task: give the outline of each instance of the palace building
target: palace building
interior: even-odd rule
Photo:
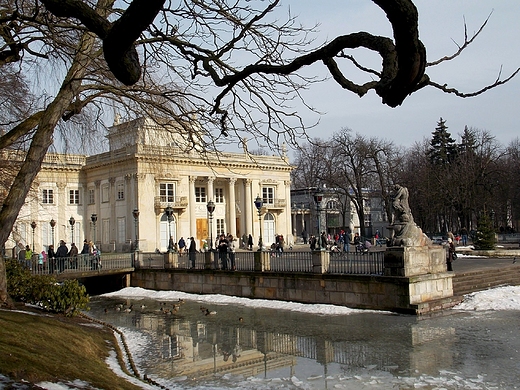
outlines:
[[[38,253],[63,239],[69,247],[72,240],[80,249],[84,239],[95,241],[102,251],[115,252],[137,249],[145,252],[166,251],[170,235],[176,243],[181,238],[195,237],[199,249],[222,234],[231,234],[240,240],[242,236],[252,234],[256,246],[261,233],[265,245],[272,243],[278,233],[291,240],[290,174],[292,169],[285,152],[282,156],[251,155],[245,145],[243,153],[207,153],[196,145],[186,152],[188,143],[175,129],[157,125],[150,118],[140,118],[126,123],[115,122],[108,132],[109,152],[93,155],[48,154],[19,215],[6,248],[29,245]],[[254,203],[258,196],[262,201],[262,207],[258,210]]]

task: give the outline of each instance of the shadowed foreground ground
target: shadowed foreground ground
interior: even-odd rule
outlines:
[[[87,388],[133,390],[141,388],[126,381],[111,370],[105,361],[111,351],[118,351],[118,359],[122,359],[112,330],[92,323],[86,319],[79,317],[69,318],[59,315],[49,315],[40,311],[22,306],[18,306],[18,311],[0,310],[0,374],[18,383],[25,383],[24,388],[38,389],[39,387],[31,385],[39,382],[68,383],[78,380],[88,383]],[[5,388],[21,388],[14,385]]]

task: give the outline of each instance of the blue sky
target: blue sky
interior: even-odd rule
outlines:
[[[520,74],[507,84],[476,97],[463,99],[443,93],[430,87],[417,92],[406,99],[402,106],[394,109],[382,105],[379,97],[372,92],[362,98],[342,89],[331,80],[313,86],[304,94],[308,103],[326,115],[319,117],[303,110],[300,112],[309,124],[320,119],[318,127],[309,131],[311,137],[327,138],[344,126],[364,135],[384,138],[406,146],[430,137],[440,117],[445,119],[449,130],[456,139],[466,126],[490,132],[500,142],[505,145],[519,136],[520,108],[518,102],[520,95]],[[419,15],[420,37],[427,49],[428,62],[453,53],[458,49],[455,43],[463,44],[465,20],[469,36],[476,31],[492,12],[487,26],[474,43],[453,61],[426,70],[431,79],[441,84],[445,83],[464,92],[473,92],[494,81],[502,68],[502,74],[505,78],[520,66],[520,46],[518,42],[520,35],[520,0],[415,0]],[[309,0],[285,0],[278,12],[286,12],[288,8],[306,25],[320,23],[318,40],[331,39],[338,35],[363,30],[374,34],[387,35],[391,34],[390,26],[383,13],[371,0],[329,0],[320,2]],[[307,71],[325,75],[322,66],[316,66]]]

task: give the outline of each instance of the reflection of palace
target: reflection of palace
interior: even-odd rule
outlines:
[[[195,237],[200,249],[204,240],[226,232],[237,237],[250,234],[258,241],[260,231],[259,216],[254,204],[255,198],[259,195],[263,201],[261,212],[263,242],[268,244],[274,241],[276,234],[290,235],[290,173],[292,169],[285,154],[281,157],[235,153],[211,154],[192,146],[172,128],[159,127],[150,120],[142,118],[112,126],[108,131],[109,152],[90,156],[80,155],[48,154],[34,183],[32,191],[15,224],[7,250],[19,243],[32,246],[34,240],[38,252],[61,239],[80,243],[85,239],[95,240],[103,251],[128,251],[137,237],[139,249],[143,251],[166,250],[171,235],[176,242],[182,237]],[[212,200],[216,206],[210,216],[207,205]]]
[[[376,326],[371,341],[359,336],[356,329],[350,328],[346,331],[346,339],[333,341],[313,336],[298,335],[285,332],[265,331],[256,330],[241,323],[233,325],[201,320],[197,321],[153,314],[136,313],[132,316],[123,315],[119,320],[130,322],[145,334],[149,335],[153,341],[147,344],[155,350],[146,352],[156,356],[143,373],[163,378],[182,376],[199,379],[216,373],[248,376],[261,376],[275,370],[285,369],[284,375],[291,377],[295,372],[299,357],[313,360],[320,364],[326,374],[328,364],[340,364],[344,370],[371,367],[386,371],[400,370],[406,367],[423,372],[429,372],[431,367],[436,367],[433,361],[441,359],[449,364],[453,358],[450,354],[450,341],[455,336],[452,328],[434,328],[426,321],[420,321],[409,325],[409,336],[403,338],[403,327],[388,329],[386,333]],[[438,340],[442,340],[446,348],[439,348]]]

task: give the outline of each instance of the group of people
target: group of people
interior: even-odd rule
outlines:
[[[217,251],[219,255],[220,267],[219,268],[219,264],[215,264],[215,269],[228,270],[226,269],[236,270],[235,260],[236,254],[236,241],[233,236],[234,235],[229,234],[227,235],[221,234],[218,239]],[[227,263],[229,258],[229,264]]]
[[[57,272],[61,273],[66,269],[78,269],[78,262],[83,261],[85,266],[93,270],[101,268],[100,255],[100,251],[92,241],[84,240],[82,251],[79,251],[75,243],[71,243],[70,250],[64,241],[60,240],[57,250],[54,249],[54,245],[49,245],[47,252],[43,251],[36,256],[28,245],[18,253],[18,258],[20,262],[24,262],[26,267],[31,269],[34,261],[37,265],[37,270],[40,272],[48,268],[50,274]]]
[[[198,253],[197,246],[196,242],[194,237],[190,237],[190,238],[186,240],[182,236],[176,244],[174,240],[172,235],[169,241],[168,252],[174,252],[179,254],[179,256],[186,254],[188,255],[190,263],[190,269],[195,269],[196,265],[196,253]]]

